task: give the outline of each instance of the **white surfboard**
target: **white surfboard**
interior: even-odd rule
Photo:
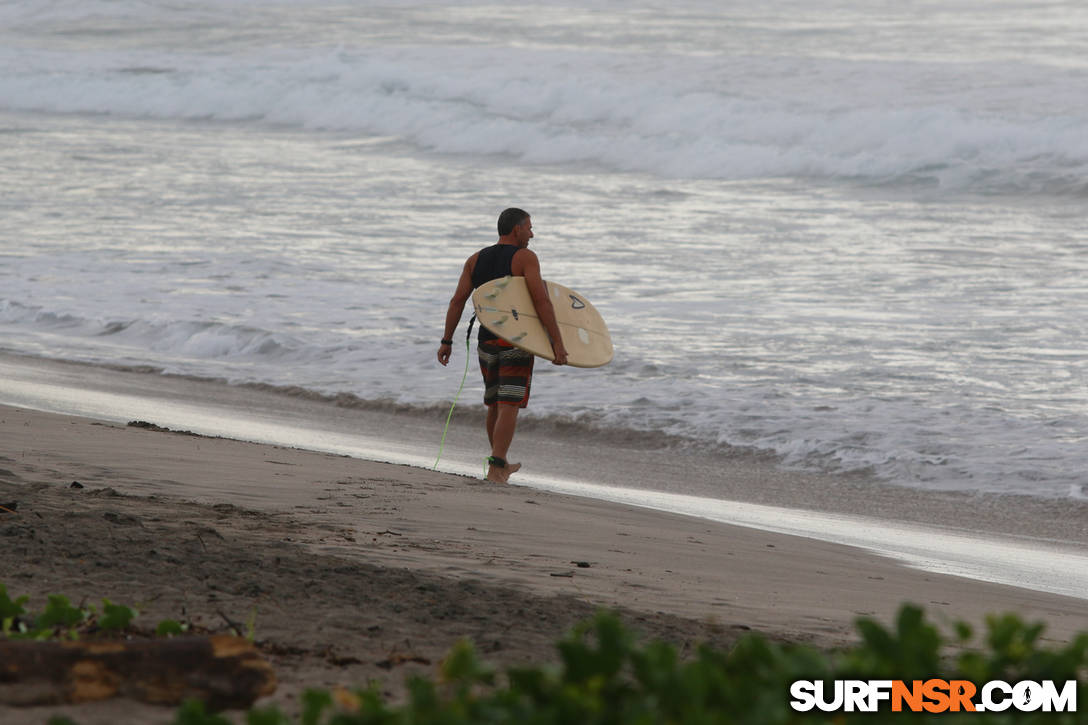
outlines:
[[[477,318],[488,330],[519,348],[549,360],[555,360],[550,339],[537,314],[524,278],[507,276],[484,284],[475,290],[472,297]],[[545,280],[570,365],[587,368],[602,366],[611,361],[614,353],[610,336],[603,318],[585,297],[562,285]]]

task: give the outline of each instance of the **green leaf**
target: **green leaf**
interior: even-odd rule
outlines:
[[[203,703],[198,700],[192,699],[185,702],[178,710],[174,725],[233,725],[230,721],[224,717],[214,713],[208,713]]]
[[[109,631],[114,630],[123,630],[128,628],[132,620],[137,614],[134,610],[126,606],[113,604],[107,599],[103,599],[103,616],[99,619],[98,624],[101,629]]]
[[[35,626],[39,629],[44,629],[56,627],[72,627],[82,622],[86,616],[84,610],[71,605],[67,597],[60,595],[49,595],[46,610],[36,619]]]
[[[442,675],[444,680],[449,683],[470,686],[476,684],[490,684],[494,678],[494,671],[482,663],[478,657],[473,646],[470,641],[463,639],[456,643],[442,664]]]
[[[322,713],[327,709],[333,707],[333,699],[331,694],[327,691],[310,689],[304,692],[302,698],[302,725],[317,725],[320,721]]]
[[[247,725],[292,725],[291,720],[278,709],[274,706],[260,708],[256,708],[249,711],[246,721]]]
[[[156,636],[164,636],[181,635],[186,631],[186,627],[175,620],[168,619],[160,621],[156,628]]]
[[[8,595],[4,584],[0,582],[0,620],[14,619],[26,613],[22,605],[30,599],[26,596],[22,596],[15,600],[10,599]]]

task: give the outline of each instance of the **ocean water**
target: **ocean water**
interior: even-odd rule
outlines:
[[[917,488],[1088,498],[1088,133],[1088,5],[1067,1],[817,2],[599,2],[346,4],[264,0],[25,0],[0,3],[0,349],[22,354],[285,387],[288,394],[337,396],[344,403],[444,410],[464,373],[466,312],[449,369],[434,361],[445,309],[465,257],[494,240],[497,213],[511,204],[531,211],[544,275],[587,294],[611,325],[617,358],[606,368],[581,370],[539,365],[529,416],[575,423],[590,439],[597,430],[659,433],[663,445],[776,454],[783,466],[830,471],[868,471],[889,482]],[[479,385],[472,370],[462,405],[478,405]]]

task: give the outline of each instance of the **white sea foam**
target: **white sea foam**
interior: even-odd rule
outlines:
[[[620,47],[580,50],[558,43],[513,49],[489,44],[441,45],[351,43],[350,36],[316,44],[312,36],[248,33],[229,27],[228,11],[195,5],[179,17],[143,3],[124,3],[120,13],[109,3],[85,7],[30,4],[40,9],[14,18],[12,24],[77,33],[96,17],[107,39],[59,49],[23,41],[0,51],[0,109],[60,113],[97,113],[160,119],[208,119],[392,137],[430,151],[463,154],[500,154],[539,164],[580,164],[680,178],[742,179],[771,177],[854,178],[873,182],[935,185],[952,190],[1084,194],[1088,168],[1088,114],[1076,99],[1088,96],[1088,79],[1082,69],[993,58],[972,62],[791,55],[654,53]],[[224,47],[203,43],[203,24],[228,22]],[[166,48],[128,41],[150,25]],[[316,23],[312,15],[272,15],[267,21]],[[254,3],[255,14],[287,12],[275,4]],[[445,28],[432,14],[423,24],[434,32]],[[732,38],[723,16],[719,41]],[[173,34],[155,24],[181,23]]]

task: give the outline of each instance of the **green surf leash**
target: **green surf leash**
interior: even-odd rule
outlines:
[[[453,412],[456,405],[463,390],[466,381],[469,368],[470,348],[470,342],[471,334],[476,318],[475,313],[470,320],[469,326],[466,335],[466,360],[465,371],[461,383],[448,414],[442,436],[438,456],[432,470],[436,470],[443,454],[444,450],[444,446]]]

